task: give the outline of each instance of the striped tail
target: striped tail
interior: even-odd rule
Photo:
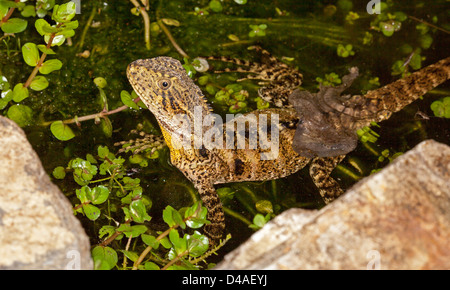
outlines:
[[[361,122],[365,124],[359,124],[358,128],[368,125],[372,121],[379,122],[388,119],[394,113],[399,111],[407,105],[411,103],[426,93],[444,82],[450,78],[450,56],[434,64],[428,66],[404,78],[396,81],[378,89],[370,91],[365,96],[353,96],[343,105],[355,108],[355,104],[358,104],[361,109],[354,117],[364,119],[368,122]]]

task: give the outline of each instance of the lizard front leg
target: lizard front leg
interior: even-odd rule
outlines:
[[[336,166],[344,159],[345,155],[340,155],[335,157],[330,157],[314,158],[311,163],[309,171],[312,179],[315,184],[319,190],[322,197],[326,205],[344,193],[337,181],[333,179],[330,175]]]

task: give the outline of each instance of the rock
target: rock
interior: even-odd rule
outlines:
[[[0,116],[0,158],[1,162],[0,175],[0,269],[93,269],[93,264],[91,258],[89,240],[79,222],[73,214],[72,205],[54,184],[50,180],[43,168],[39,158],[28,142],[24,133],[15,123],[8,119]]]
[[[381,171],[362,180],[352,187],[345,195],[320,210],[291,209],[276,217],[241,246],[227,255],[215,269],[450,269],[450,165],[450,147],[431,140],[421,143],[413,149],[395,160]]]

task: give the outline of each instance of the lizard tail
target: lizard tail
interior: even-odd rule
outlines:
[[[398,80],[381,88],[370,91],[365,96],[354,96],[345,102],[351,107],[355,107],[358,102],[361,108],[357,117],[363,119],[367,119],[368,122],[359,122],[358,128],[368,125],[372,121],[379,122],[388,119],[394,113],[400,110],[426,93],[444,82],[450,78],[450,56],[424,68],[404,78]]]

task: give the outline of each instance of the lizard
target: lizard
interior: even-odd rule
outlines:
[[[318,156],[316,148],[307,148],[306,154],[300,154],[294,151],[294,138],[296,131],[302,133],[314,130],[314,118],[301,110],[312,109],[320,115],[329,117],[326,121],[338,120],[345,130],[354,130],[373,119],[381,121],[387,119],[394,112],[399,110],[450,77],[450,57],[391,84],[358,97],[340,97],[335,94],[342,92],[351,82],[355,75],[354,69],[346,79],[342,87],[335,89],[329,98],[322,94],[312,95],[308,92],[300,91],[296,88],[301,82],[302,76],[298,71],[279,63],[271,68],[267,65],[258,66],[250,62],[237,63],[260,69],[251,79],[260,79],[268,85],[261,88],[259,93],[278,91],[279,98],[273,102],[280,105],[291,100],[293,104],[280,108],[271,108],[248,113],[257,116],[265,115],[272,121],[273,116],[277,116],[278,137],[279,155],[275,159],[261,160],[260,153],[264,152],[263,148],[250,149],[226,148],[208,148],[204,146],[182,146],[178,143],[185,137],[190,145],[195,144],[195,137],[186,133],[175,116],[185,116],[188,123],[194,121],[196,107],[202,120],[211,116],[212,112],[201,90],[188,75],[179,61],[169,57],[162,56],[149,59],[142,59],[132,62],[127,69],[127,76],[136,93],[156,118],[170,152],[171,161],[193,184],[208,210],[207,219],[211,222],[203,227],[205,234],[210,237],[212,242],[221,238],[225,228],[225,219],[221,202],[214,188],[214,184],[245,181],[254,181],[278,179],[294,173],[311,163],[310,174],[326,204],[343,193],[336,181],[330,177],[331,172],[346,155],[342,154],[335,156]],[[202,127],[202,133],[211,130],[211,126]],[[321,107],[321,101],[329,102],[329,107]],[[286,72],[294,72],[296,77],[286,76]],[[269,64],[275,65],[275,59],[269,58]],[[289,85],[284,87],[278,87],[287,81]],[[348,116],[339,120],[342,115]]]

